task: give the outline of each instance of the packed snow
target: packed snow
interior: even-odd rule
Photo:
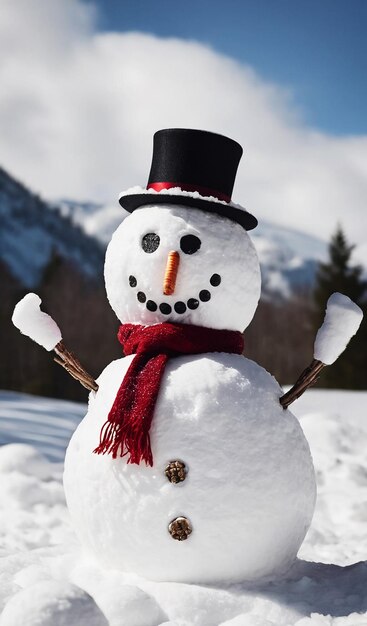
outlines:
[[[43,580],[27,586],[12,597],[6,605],[0,618],[1,626],[39,626],[45,624],[49,624],[53,626],[70,626],[84,623],[89,626],[108,626],[108,621],[96,604],[92,597],[80,588],[69,583],[53,580]]]
[[[0,451],[0,606],[5,608],[0,620],[0,626],[56,626],[67,624],[78,626],[96,625],[129,626],[353,626],[367,624],[367,532],[367,422],[365,418],[366,392],[310,390],[292,406],[311,446],[318,483],[318,499],[312,525],[299,554],[299,559],[289,573],[277,582],[247,585],[192,585],[181,583],[160,583],[112,570],[104,570],[83,555],[71,526],[62,488],[62,462],[69,439],[86,410],[84,405],[62,401],[43,399],[10,392],[0,392],[0,443],[4,444]]]
[[[363,313],[360,307],[356,304],[347,296],[337,292],[328,298],[324,322],[318,331],[315,341],[314,350],[314,358],[327,365],[332,364],[339,356],[343,352],[350,340],[356,333],[361,323],[363,317]]]
[[[29,293],[19,301],[15,307],[12,318],[13,324],[19,329],[21,333],[29,337],[34,341],[49,351],[53,350],[56,345],[61,341],[62,337],[61,332],[55,321],[47,314],[40,310],[41,300],[37,294],[33,293]]]

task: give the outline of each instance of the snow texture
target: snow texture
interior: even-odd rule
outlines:
[[[61,332],[55,321],[47,314],[40,310],[41,299],[34,293],[28,293],[23,299],[18,302],[14,309],[12,320],[13,324],[19,329],[21,333],[29,337],[34,341],[49,351],[53,350],[56,345],[61,341],[62,337]]]
[[[52,399],[23,395],[24,400],[21,405],[17,402],[18,394],[14,392],[5,392],[1,397],[1,420],[0,445],[10,444],[22,445],[31,448],[37,440],[37,450],[52,462],[52,467],[56,467],[56,464],[64,462],[65,451],[71,435],[85,414],[85,405],[62,400],[56,402]],[[33,474],[33,462],[30,457],[26,458],[24,451],[19,454],[15,453],[14,457],[16,465],[22,462],[25,467],[29,466],[30,473]],[[4,462],[10,467],[13,462],[13,454],[8,448],[2,447],[0,471]],[[41,463],[44,467],[44,458]]]
[[[83,545],[103,566],[137,573],[153,580],[206,582],[250,580],[274,576],[289,568],[297,553],[311,521],[315,499],[315,477],[309,449],[298,422],[290,411],[284,411],[278,401],[282,391],[276,382],[263,368],[242,356],[214,353],[171,359],[166,367],[150,432],[154,463],[154,468],[127,464],[125,459],[91,454],[99,440],[99,433],[133,356],[117,360],[108,366],[98,380],[99,390],[91,399],[88,413],[75,432],[66,453],[64,481],[66,497],[75,528]],[[188,517],[193,525],[192,536],[185,542],[174,541],[167,531],[170,520],[181,515]],[[167,462],[182,459],[188,467],[188,478],[179,485],[169,484],[164,472]]]
[[[259,299],[261,282],[259,264],[255,249],[248,234],[240,225],[225,218],[196,209],[177,206],[161,205],[157,207],[146,207],[136,210],[124,220],[113,236],[106,253],[105,276],[107,294],[111,305],[119,319],[123,322],[150,324],[166,321],[187,323],[215,328],[242,331],[251,321]],[[174,249],[181,255],[175,292],[170,296],[163,296],[163,283],[168,253]],[[201,248],[194,254],[184,254],[180,248],[180,239],[189,233],[201,239]],[[148,254],[142,249],[141,240],[148,233],[156,233],[160,238],[159,248]],[[187,304],[190,299],[197,299],[198,305],[195,311],[187,307],[184,313],[177,313],[173,307],[178,302]],[[169,304],[172,310],[167,316],[158,308],[161,303]],[[213,274],[219,274],[221,281],[219,285],[212,286],[210,280]],[[158,305],[157,311],[149,311],[146,304],[149,299]],[[199,294],[204,290],[210,293],[210,301],[201,301]],[[140,302],[137,298],[139,291],[145,295],[146,301]],[[128,283],[131,275],[137,280],[133,287]]]
[[[324,321],[317,334],[314,347],[314,358],[327,365],[334,363],[335,361],[345,349],[353,335],[355,335],[359,327],[363,317],[363,313],[359,306],[353,302],[350,298],[340,293],[336,292],[328,299]]]
[[[34,596],[42,617],[41,595],[43,605],[55,606],[66,593],[51,591],[48,602],[46,584],[53,582],[77,586],[91,596],[111,626],[358,626],[367,623],[366,575],[367,537],[365,530],[367,514],[367,423],[365,419],[366,392],[356,392],[311,390],[295,403],[295,411],[309,440],[315,464],[318,486],[318,499],[312,524],[295,565],[287,575],[271,583],[201,585],[154,582],[115,570],[105,570],[81,554],[70,524],[61,483],[61,465],[50,460],[60,461],[75,425],[86,410],[83,405],[7,392],[0,392],[0,443],[15,441],[22,446],[22,437],[34,444],[25,457],[24,447],[4,446],[0,449],[0,609],[5,617],[17,598],[21,610],[21,590],[28,590],[28,597]],[[34,501],[24,498],[24,489],[15,488],[26,479],[33,480],[33,490],[39,493]],[[93,606],[89,599],[84,614],[65,622],[77,626],[87,626],[91,623],[87,607]],[[11,625],[34,626],[23,617]],[[55,493],[58,487],[57,503],[50,498],[50,486]],[[6,487],[11,479],[13,488]]]
[[[84,591],[71,583],[47,580],[30,585],[15,594],[7,604],[0,618],[0,626],[76,626],[83,623],[89,626],[108,626],[108,621],[91,597]]]

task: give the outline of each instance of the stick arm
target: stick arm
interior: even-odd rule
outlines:
[[[54,361],[63,367],[72,377],[83,385],[87,390],[96,392],[98,389],[98,385],[94,379],[83,367],[80,362],[71,351],[67,349],[62,340],[55,346],[54,351],[58,356],[54,357]]]
[[[285,410],[289,405],[300,397],[307,389],[315,384],[319,378],[320,373],[325,366],[325,364],[314,358],[310,365],[306,368],[303,371],[295,383],[290,390],[279,398],[279,402]]]

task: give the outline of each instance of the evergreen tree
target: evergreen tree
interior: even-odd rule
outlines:
[[[367,389],[367,284],[363,277],[363,268],[359,265],[353,265],[351,259],[352,253],[355,246],[348,243],[342,229],[339,225],[329,244],[329,258],[327,262],[319,264],[316,279],[316,284],[314,294],[315,306],[315,329],[319,328],[323,320],[327,301],[332,292],[339,292],[348,296],[362,308],[365,317],[357,334],[351,341],[346,350],[335,363],[326,369],[322,375],[320,383],[322,387]]]

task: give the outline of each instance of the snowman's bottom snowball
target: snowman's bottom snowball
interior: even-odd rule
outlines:
[[[121,359],[110,364],[99,378],[99,391],[91,401],[88,413],[73,435],[66,456],[64,482],[68,505],[77,532],[85,548],[96,557],[102,566],[136,573],[152,580],[202,582],[251,580],[274,576],[286,570],[294,560],[311,521],[315,500],[315,478],[309,448],[297,419],[279,405],[280,387],[263,368],[241,356],[216,354],[171,359],[164,375],[151,430],[154,467],[127,465],[126,460],[92,454],[98,442],[100,429],[105,420],[131,358]],[[187,540],[180,542],[172,539],[168,531],[170,520],[185,515],[190,521],[194,530]],[[175,485],[168,481],[164,472],[167,462],[178,459],[184,461],[189,471],[184,482]]]

